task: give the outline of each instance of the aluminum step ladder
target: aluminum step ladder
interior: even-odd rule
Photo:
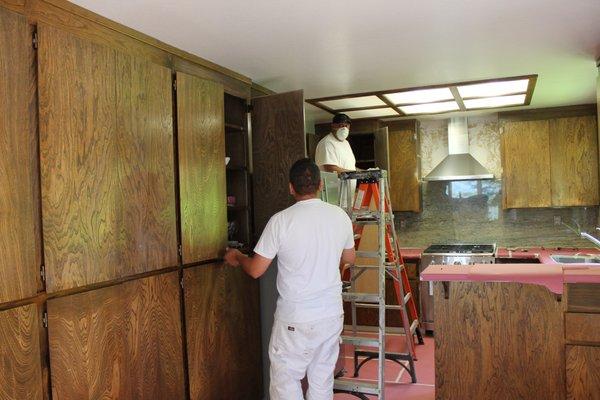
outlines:
[[[355,232],[355,242],[357,249],[362,237],[363,227],[367,225],[377,225],[377,251],[356,251],[356,257],[376,260],[376,265],[352,265],[344,276],[346,283],[342,297],[345,302],[350,302],[352,310],[352,335],[341,335],[342,342],[354,346],[354,378],[358,377],[360,367],[370,360],[377,359],[378,365],[377,383],[353,379],[334,379],[334,393],[348,393],[365,400],[374,395],[383,400],[385,396],[385,359],[391,360],[399,364],[409,372],[413,383],[416,383],[414,337],[423,345],[416,308],[400,252],[394,224],[393,214],[389,200],[387,171],[376,169],[356,172],[345,172],[340,174],[340,203],[352,220]],[[407,353],[386,352],[385,346],[386,330],[386,308],[399,310],[406,339]],[[357,335],[357,308],[378,308],[378,320],[377,337],[362,337]],[[367,270],[377,270],[378,284],[378,293],[364,293],[356,292],[356,281]],[[390,275],[394,280],[398,305],[385,305],[386,275]],[[358,189],[355,194],[353,188],[354,179],[358,181]],[[375,201],[375,209],[370,208],[371,200]],[[377,350],[363,350],[366,346]],[[409,362],[407,367],[402,361]],[[360,356],[364,359],[359,363]],[[407,306],[411,309],[410,315]]]

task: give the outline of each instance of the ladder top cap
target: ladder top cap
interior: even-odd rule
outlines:
[[[341,172],[339,175],[340,179],[344,180],[345,179],[380,179],[386,176],[386,171],[379,169],[371,169],[373,170],[359,171],[355,171]]]

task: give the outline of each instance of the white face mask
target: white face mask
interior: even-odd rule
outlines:
[[[344,140],[349,136],[349,128],[345,127],[341,127],[343,128],[339,128],[336,132],[336,135],[338,139],[343,141]]]

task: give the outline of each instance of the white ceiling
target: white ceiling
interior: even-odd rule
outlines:
[[[600,0],[431,0],[427,1],[389,0],[281,0],[215,0],[211,1],[185,0],[72,0],[77,4],[173,45],[248,76],[258,83],[277,91],[304,89],[306,98],[329,96],[349,93],[531,74],[539,74],[530,108],[593,103],[596,98],[596,60],[600,55]],[[307,114],[310,119],[330,118],[327,114],[307,104]]]

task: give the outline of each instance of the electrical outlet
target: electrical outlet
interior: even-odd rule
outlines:
[[[555,216],[553,217],[554,221],[554,225],[561,225],[562,223],[562,217],[560,216]]]

